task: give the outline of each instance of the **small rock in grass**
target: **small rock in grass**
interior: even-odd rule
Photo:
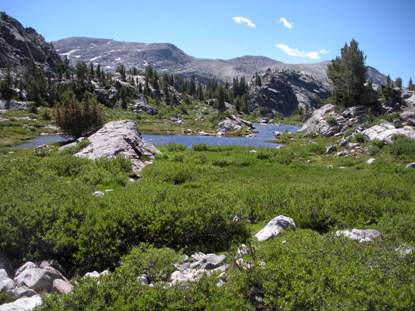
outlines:
[[[382,233],[377,230],[371,229],[364,229],[366,230],[358,229],[353,229],[351,230],[342,230],[336,231],[336,236],[341,237],[339,236],[343,236],[349,239],[358,241],[360,243],[367,242],[371,242],[377,239],[381,239],[383,237]]]
[[[103,197],[104,196],[104,192],[100,191],[95,191],[93,194],[94,197]]]
[[[255,235],[258,241],[264,241],[276,236],[280,234],[283,230],[291,228],[291,229],[295,230],[296,226],[292,218],[281,215],[279,215],[273,219],[261,230]]]

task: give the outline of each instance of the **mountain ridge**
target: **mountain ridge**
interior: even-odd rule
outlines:
[[[245,76],[249,78],[257,72],[264,72],[268,69],[302,71],[312,75],[328,86],[329,83],[326,72],[329,61],[313,63],[288,64],[265,56],[255,55],[245,55],[228,59],[220,59],[198,58],[188,54],[172,43],[149,43],[122,41],[111,39],[84,37],[71,37],[51,42],[61,56],[66,56],[73,64],[79,61],[99,63],[108,70],[115,70],[118,64],[122,64],[128,67],[135,67],[142,69],[149,64],[158,71],[180,74],[187,77],[194,76],[201,78],[217,78],[223,80],[230,80],[237,76]],[[373,67],[368,66],[368,79],[378,85],[386,83],[386,76]]]

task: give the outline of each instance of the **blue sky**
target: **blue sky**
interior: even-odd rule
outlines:
[[[354,38],[358,40],[367,57],[367,64],[375,67],[394,78],[400,75],[406,83],[411,75],[415,80],[415,0],[234,0],[177,0],[173,1],[149,0],[99,0],[0,0],[0,9],[15,17],[25,25],[34,27],[50,41],[72,36],[87,36],[139,42],[168,42],[173,43],[190,55],[206,58],[230,58],[246,55],[261,55],[289,63],[307,63],[331,59],[335,57],[345,42]]]

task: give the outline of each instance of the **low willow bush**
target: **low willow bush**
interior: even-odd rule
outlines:
[[[370,166],[365,163],[366,158],[340,159],[310,151],[310,144],[294,142],[278,150],[260,150],[256,153],[250,153],[250,148],[209,146],[207,151],[197,151],[180,147],[167,150],[142,172],[142,177],[138,183],[129,183],[130,162],[122,158],[92,161],[53,151],[39,158],[30,150],[21,150],[0,157],[0,229],[0,252],[13,259],[16,266],[26,260],[57,259],[70,277],[90,271],[117,267],[122,257],[143,241],[158,247],[166,247],[187,252],[201,251],[208,252],[228,251],[233,244],[247,241],[252,234],[252,228],[258,229],[274,217],[282,214],[293,218],[299,228],[312,230],[321,234],[327,234],[340,228],[375,228],[383,232],[388,240],[398,243],[414,243],[415,230],[411,224],[415,218],[415,172],[404,168],[399,157],[385,152]],[[100,198],[93,197],[93,191],[113,189]],[[318,145],[325,146],[328,142],[318,141]],[[258,153],[268,155],[258,157]]]
[[[66,295],[55,294],[44,297],[44,303],[40,310],[291,310],[413,310],[415,306],[415,293],[413,286],[415,279],[415,254],[404,256],[395,250],[395,245],[387,240],[364,244],[337,237],[332,233],[323,235],[311,230],[298,229],[265,242],[251,244],[249,255],[244,256],[245,265],[235,260],[235,251],[227,252],[228,269],[226,273],[226,281],[221,287],[217,287],[218,274],[202,277],[198,282],[191,282],[184,286],[169,286],[170,276],[175,269],[174,264],[180,260],[182,252],[167,248],[158,248],[142,243],[122,259],[122,264],[111,273],[97,280],[85,278],[78,279],[73,293]],[[136,278],[145,273],[153,286],[141,285]]]

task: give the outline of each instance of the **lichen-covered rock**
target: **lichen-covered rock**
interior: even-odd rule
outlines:
[[[340,237],[341,236],[345,237],[352,240],[355,240],[361,243],[366,242],[371,242],[375,240],[376,239],[380,239],[383,237],[381,232],[377,230],[371,229],[353,229],[351,230],[342,230],[336,231],[336,236]]]
[[[99,130],[95,133],[88,137],[90,144],[76,154],[74,156],[87,158],[93,160],[101,158],[113,158],[117,156],[123,156],[131,160],[132,166],[132,170],[137,174],[147,164],[152,162],[148,160],[154,159],[155,154],[159,152],[154,146],[144,141],[140,133],[138,132],[136,124],[134,121],[126,120],[120,120],[107,123]]]
[[[292,218],[281,215],[279,215],[273,219],[261,230],[255,235],[258,241],[264,241],[269,239],[278,235],[284,230],[288,229],[292,229],[295,230],[296,226]]]

